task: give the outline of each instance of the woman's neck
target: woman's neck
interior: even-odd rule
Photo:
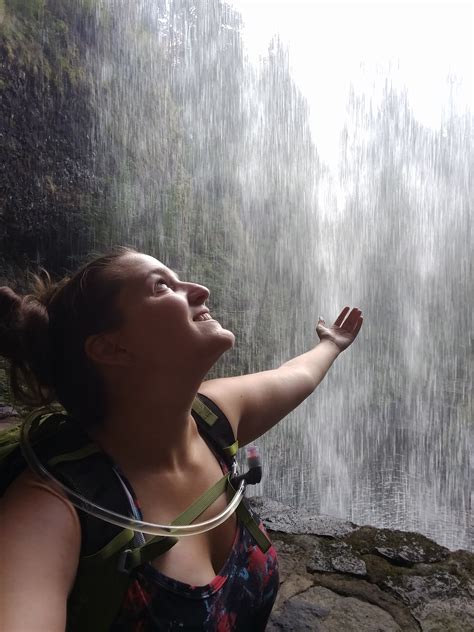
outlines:
[[[165,380],[147,380],[142,378],[126,385],[116,385],[113,390],[114,396],[103,424],[98,430],[92,433],[92,437],[124,471],[146,473],[179,472],[195,464],[197,452],[196,447],[200,442],[200,436],[191,413],[191,408],[201,380]]]

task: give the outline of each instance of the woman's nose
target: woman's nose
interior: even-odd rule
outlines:
[[[188,300],[190,304],[201,304],[205,302],[209,298],[210,292],[208,288],[202,285],[194,283],[185,283]]]

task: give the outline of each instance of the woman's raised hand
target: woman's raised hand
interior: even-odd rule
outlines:
[[[361,310],[357,308],[350,309],[347,305],[341,312],[332,326],[327,327],[323,318],[319,317],[316,331],[321,341],[328,340],[334,343],[342,351],[351,345],[358,333],[362,325],[363,321],[361,314]]]

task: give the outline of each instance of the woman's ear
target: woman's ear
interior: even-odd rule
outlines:
[[[112,333],[102,333],[89,336],[85,343],[85,350],[87,357],[99,365],[120,366],[126,366],[130,359],[129,354],[125,348],[120,345],[116,336]]]

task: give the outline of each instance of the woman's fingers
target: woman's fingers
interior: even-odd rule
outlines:
[[[352,330],[357,323],[359,319],[361,314],[361,310],[358,308],[353,308],[351,312],[346,320],[344,324],[344,328],[348,329],[349,331],[353,331]]]
[[[349,306],[345,306],[342,310],[334,323],[333,327],[339,327],[350,333],[355,339],[362,325],[363,321],[361,314],[361,310],[358,308],[352,308],[352,311]],[[325,322],[320,315],[318,325],[325,325]]]
[[[343,308],[343,309],[336,320],[334,324],[336,326],[340,326],[344,320],[344,319],[350,308],[347,306]]]
[[[342,323],[346,314],[350,308],[349,307],[345,307],[333,325],[341,327],[347,331],[351,332],[353,328],[357,325],[359,319],[362,312],[359,308],[353,308],[350,312],[343,324]]]
[[[360,317],[352,333],[354,338],[356,337],[363,323],[363,317]]]

